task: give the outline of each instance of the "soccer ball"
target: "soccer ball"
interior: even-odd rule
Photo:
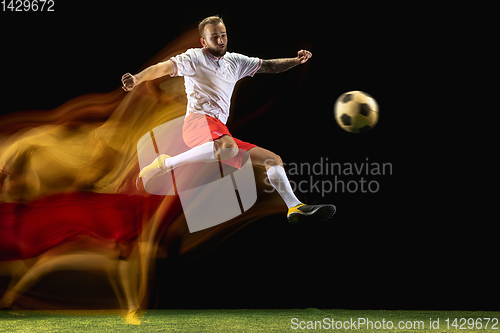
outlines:
[[[378,120],[379,114],[378,106],[374,98],[367,94],[361,91],[351,91],[341,95],[336,101],[334,111],[335,118],[340,127],[345,130],[352,133],[363,133],[372,129],[376,124]]]

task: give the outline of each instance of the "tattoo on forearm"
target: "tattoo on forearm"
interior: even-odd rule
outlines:
[[[261,67],[257,73],[280,73],[285,71],[297,65],[298,65],[298,63],[297,58],[281,58],[283,59],[263,60],[262,63]]]

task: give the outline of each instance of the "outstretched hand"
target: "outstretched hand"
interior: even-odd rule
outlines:
[[[308,59],[312,57],[312,53],[310,51],[304,50],[300,50],[299,52],[298,50],[298,54],[297,58],[300,64],[304,64]]]

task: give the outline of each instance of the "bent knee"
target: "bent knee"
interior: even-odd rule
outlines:
[[[235,141],[231,138],[232,139],[220,141],[216,141],[216,157],[221,160],[226,160],[234,157],[238,154],[239,150],[239,149]]]
[[[273,153],[272,155],[268,157],[265,161],[265,167],[268,168],[269,168],[275,165],[279,165],[283,166],[283,162],[280,156],[276,154]]]
[[[237,155],[238,155],[239,150],[237,146],[235,147],[226,147],[220,148],[218,152],[218,156],[220,156],[220,160],[226,160],[234,157]]]

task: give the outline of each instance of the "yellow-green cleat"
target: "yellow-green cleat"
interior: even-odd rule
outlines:
[[[172,157],[164,154],[159,155],[152,163],[142,169],[136,179],[136,187],[139,189],[144,189],[145,184],[143,179],[145,178],[149,180],[160,176],[170,171],[170,170],[166,168],[165,163],[165,159]]]
[[[336,211],[336,207],[330,204],[316,205],[312,205],[300,204],[290,208],[287,215],[288,221],[292,224],[296,224],[306,222],[324,222],[332,218]]]

